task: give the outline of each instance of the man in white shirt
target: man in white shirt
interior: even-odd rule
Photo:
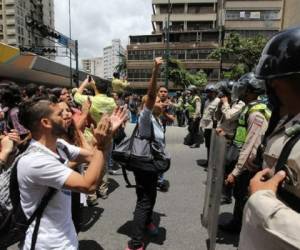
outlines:
[[[113,113],[111,117],[107,116],[100,120],[97,127],[94,131],[94,135],[96,139],[97,147],[91,152],[71,145],[63,140],[59,139],[66,133],[70,118],[64,115],[63,109],[56,104],[44,100],[33,103],[28,103],[22,106],[20,117],[23,125],[30,130],[33,138],[28,149],[29,153],[23,156],[19,161],[17,166],[18,172],[18,180],[20,192],[21,205],[27,218],[29,218],[38,207],[42,198],[50,186],[58,190],[48,204],[42,216],[37,236],[36,249],[78,249],[78,242],[75,229],[71,217],[71,190],[86,193],[94,192],[98,183],[102,180],[106,152],[111,142],[112,134],[120,125],[126,116],[124,111],[118,110]],[[88,163],[88,167],[84,176],[72,170],[66,165],[69,160]],[[30,249],[35,222],[33,222],[27,231],[25,241],[21,249]]]

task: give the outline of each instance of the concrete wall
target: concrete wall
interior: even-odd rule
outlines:
[[[300,26],[300,13],[299,15],[300,7],[300,1],[298,0],[284,0],[283,15],[282,25],[282,29],[286,29],[287,28],[296,26]]]

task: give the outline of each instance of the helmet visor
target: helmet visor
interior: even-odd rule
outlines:
[[[244,84],[242,84],[238,82],[237,82],[233,85],[232,94],[232,100],[234,101],[243,99],[245,97],[247,90],[247,86]]]

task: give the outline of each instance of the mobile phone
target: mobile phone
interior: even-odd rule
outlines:
[[[88,82],[91,82],[92,80],[92,78],[89,74],[88,78]]]

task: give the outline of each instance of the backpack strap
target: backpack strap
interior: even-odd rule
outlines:
[[[286,179],[286,183],[293,185],[293,179],[294,181],[293,175],[286,165],[288,158],[292,150],[295,145],[300,139],[300,131],[297,131],[294,135],[293,134],[288,142],[287,142],[282,150],[275,167],[275,173],[280,172],[278,171],[283,170],[285,171],[287,175]],[[300,198],[293,194],[288,191],[281,186],[278,189],[278,194],[281,199],[291,208],[297,212],[300,213]]]
[[[35,250],[36,241],[37,241],[38,232],[40,224],[41,219],[44,211],[52,197],[54,196],[57,191],[56,189],[52,188],[48,188],[47,192],[46,192],[41,201],[41,202],[38,207],[35,211],[33,215],[31,216],[29,222],[30,222],[29,226],[30,225],[36,217],[36,221],[34,229],[32,236],[31,246],[31,250]]]
[[[30,217],[27,222],[30,226],[36,218],[36,222],[32,236],[31,246],[31,250],[34,250],[36,244],[38,232],[42,215],[44,211],[52,197],[56,194],[57,190],[53,188],[49,187],[48,188],[46,192],[42,198],[40,203],[37,208]],[[11,185],[9,186],[14,186],[15,190],[10,189],[10,195],[13,197],[15,205],[14,209],[17,209],[16,204],[16,199],[19,199],[19,204],[20,208],[24,214],[24,212],[20,203],[20,193],[18,181],[17,176],[17,166],[20,159],[24,156],[30,153],[39,151],[42,150],[38,148],[33,146],[29,146],[27,150],[22,154],[18,156],[14,162],[12,167],[13,167],[11,175],[12,175],[10,181]],[[59,161],[63,163],[63,159],[59,159]]]

